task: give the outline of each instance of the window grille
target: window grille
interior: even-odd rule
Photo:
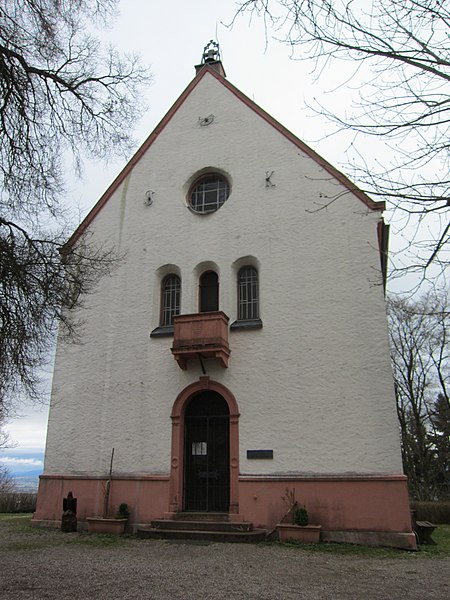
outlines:
[[[238,274],[238,320],[259,319],[259,296],[258,273],[256,269],[249,266],[241,268]]]
[[[161,323],[162,326],[169,326],[173,325],[173,317],[180,314],[181,290],[181,280],[177,275],[171,274],[166,276],[162,282]]]
[[[194,185],[190,194],[190,205],[195,212],[206,214],[218,210],[228,198],[230,193],[230,187],[226,179],[218,175],[209,175],[198,180]]]

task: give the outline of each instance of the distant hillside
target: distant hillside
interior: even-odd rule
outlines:
[[[38,488],[39,482],[39,475],[42,474],[42,469],[36,469],[31,471],[16,473],[12,473],[14,480],[15,486],[18,491],[27,492],[36,492]]]
[[[42,468],[38,468],[40,469],[36,469],[24,472],[13,472],[12,475],[15,479],[19,478],[30,477],[37,477],[42,474],[43,471]]]

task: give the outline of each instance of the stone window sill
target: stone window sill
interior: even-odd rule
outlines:
[[[150,336],[151,338],[162,337],[172,337],[174,334],[174,329],[173,325],[169,325],[171,326],[160,326],[156,327],[152,332],[151,330]]]
[[[256,319],[237,320],[230,325],[230,330],[235,331],[243,330],[260,329],[264,326],[260,318]]]

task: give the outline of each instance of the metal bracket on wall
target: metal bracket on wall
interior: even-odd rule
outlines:
[[[271,178],[274,173],[274,171],[266,171],[265,183],[265,187],[268,188],[275,187],[275,185],[276,184],[272,183]]]
[[[153,198],[155,193],[153,190],[149,190],[145,192],[145,197],[144,204],[147,206],[151,206],[153,203]]]
[[[208,115],[210,116],[204,117],[200,117],[198,118],[198,122],[201,127],[205,127],[208,126],[214,122],[215,116],[212,114]]]
[[[202,370],[203,375],[206,375],[206,371],[204,365],[201,354],[198,354],[198,356]]]

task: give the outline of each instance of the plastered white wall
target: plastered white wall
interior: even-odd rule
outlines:
[[[187,371],[180,370],[171,353],[172,338],[150,339],[149,334],[159,323],[160,279],[175,267],[182,279],[182,313],[197,312],[199,264],[216,264],[220,280],[220,308],[234,321],[236,317],[236,270],[247,256],[259,267],[262,331],[230,331],[231,365],[225,370],[211,360],[206,361],[207,375],[227,386],[237,399],[240,411],[240,472],[245,473],[316,473],[321,474],[402,472],[390,366],[377,237],[378,213],[373,213],[330,175],[207,73],[93,222],[88,231],[96,243],[113,245],[126,256],[112,276],[103,278],[95,294],[86,299],[82,345],[58,344],[45,465],[45,473],[103,473],[108,469],[111,447],[115,447],[115,473],[169,473],[172,405],[179,392],[201,375],[200,364],[192,360]],[[192,177],[207,166],[227,173],[233,187],[229,200],[215,213],[203,217],[187,208],[186,195]],[[246,449],[274,449],[274,460],[246,460]],[[214,114],[212,125],[200,128],[197,118]],[[154,190],[152,206],[145,206],[145,191]],[[265,185],[266,171],[273,171],[271,188]]]

